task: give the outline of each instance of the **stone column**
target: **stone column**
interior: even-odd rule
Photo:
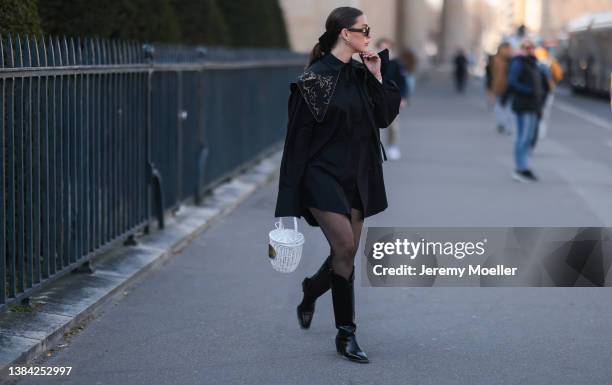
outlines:
[[[407,48],[412,50],[418,59],[418,69],[423,69],[427,64],[427,57],[425,49],[429,30],[429,9],[426,0],[397,0],[396,25],[396,35],[397,47]]]
[[[464,2],[463,0],[444,0],[443,4],[441,22],[441,33],[439,45],[439,57],[443,63],[451,60],[458,49],[464,49],[467,55],[468,44],[467,37],[467,15]]]

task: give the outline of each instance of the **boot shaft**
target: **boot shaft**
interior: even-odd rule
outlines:
[[[313,301],[315,300],[329,290],[331,285],[331,255],[326,258],[326,259],[316,273],[312,276],[304,279],[302,285],[305,301]]]
[[[331,285],[335,322],[337,328],[344,327],[352,328],[354,330],[356,326],[354,318],[354,268],[348,280],[332,271],[331,274]]]

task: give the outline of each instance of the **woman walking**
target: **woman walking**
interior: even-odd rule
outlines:
[[[304,217],[311,226],[320,227],[330,246],[330,254],[316,273],[302,282],[304,298],[297,308],[298,320],[302,328],[308,329],[313,318],[316,299],[331,287],[335,321],[338,332],[335,340],[337,352],[355,362],[368,363],[367,355],[359,346],[355,337],[354,302],[354,262],[364,218],[386,210],[387,202],[381,163],[387,157],[380,141],[379,128],[388,127],[399,113],[400,93],[396,84],[384,76],[388,61],[388,50],[377,53],[366,50],[371,38],[366,16],[362,11],[351,7],[341,7],[333,10],[327,18],[324,31],[312,51],[308,67],[290,84],[289,117],[280,173],[275,217],[291,216]],[[360,53],[363,64],[351,58],[354,53]]]

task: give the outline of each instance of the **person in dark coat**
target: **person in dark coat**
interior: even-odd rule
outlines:
[[[320,227],[330,246],[330,255],[316,274],[302,282],[304,298],[296,310],[301,328],[308,328],[313,317],[315,300],[331,287],[335,321],[337,330],[336,347],[338,352],[354,362],[368,362],[367,356],[357,343],[355,336],[356,325],[354,319],[354,260],[359,242],[364,219],[388,208],[383,176],[382,162],[386,157],[380,138],[379,128],[388,127],[398,114],[400,101],[398,85],[383,76],[389,61],[387,49],[377,54],[367,50],[370,39],[366,15],[354,7],[341,7],[333,10],[327,18],[324,32],[313,49],[308,67],[290,85],[288,124],[280,170],[278,195],[275,212],[276,217],[290,216],[304,217],[311,226]],[[362,62],[352,59],[352,54],[360,53]]]
[[[468,74],[468,60],[466,56],[462,50],[458,50],[453,60],[454,64],[454,75],[456,88],[459,93],[463,93],[465,88],[466,83]]]
[[[386,77],[394,82],[398,85],[401,97],[400,108],[401,109],[405,107],[407,103],[408,93],[408,87],[405,72],[406,72],[402,62],[398,58],[390,58],[386,71]],[[391,160],[398,160],[401,158],[400,143],[400,126],[399,115],[387,129],[387,149],[388,155]],[[388,38],[380,38],[375,45],[378,50],[388,49],[391,52],[393,52],[394,42]]]
[[[509,73],[508,84],[512,97],[512,108],[517,118],[517,128],[514,146],[515,169],[512,175],[515,180],[522,182],[534,182],[538,180],[528,165],[530,146],[538,121],[538,115],[541,110],[544,91],[544,80],[536,58],[534,54],[535,46],[531,40],[525,38],[521,44],[521,54],[511,60]]]

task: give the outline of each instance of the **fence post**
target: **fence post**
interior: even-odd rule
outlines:
[[[147,217],[151,219],[151,202],[156,208],[155,212],[158,222],[159,229],[165,228],[164,217],[164,213],[162,181],[161,173],[155,167],[152,161],[152,86],[153,64],[154,47],[146,43],[143,48],[147,62],[150,66],[148,73],[147,100],[147,110],[146,149],[147,166],[148,172],[148,181],[151,185],[152,189],[147,189],[146,203],[147,211]],[[145,233],[149,233],[149,224],[145,228]],[[152,191],[154,200],[150,200]]]
[[[0,220],[3,225],[0,229],[0,306],[6,302],[6,250],[5,231],[6,227],[5,212],[5,195],[4,191],[5,181],[5,164],[4,157],[5,135],[4,118],[5,84],[5,80],[2,78],[0,89],[0,174]],[[3,37],[0,33],[0,69],[4,67],[4,54]]]
[[[199,146],[196,160],[196,176],[194,196],[194,201],[197,206],[201,203],[203,198],[201,188],[204,179],[206,163],[208,157],[209,149],[205,142],[205,128],[204,123],[205,119],[204,112],[204,108],[200,108],[198,116],[198,136]],[[198,95],[199,101],[201,106],[204,106],[204,84],[205,74],[204,70],[199,70]],[[207,47],[199,46],[196,49],[199,59],[206,60],[208,53]]]
[[[183,103],[183,71],[177,71],[177,104],[176,127],[177,131],[176,152],[176,198],[179,208],[183,199],[182,193],[183,191],[182,187],[183,183],[183,141],[184,137],[183,132],[183,121],[187,119],[187,112],[184,108]]]

